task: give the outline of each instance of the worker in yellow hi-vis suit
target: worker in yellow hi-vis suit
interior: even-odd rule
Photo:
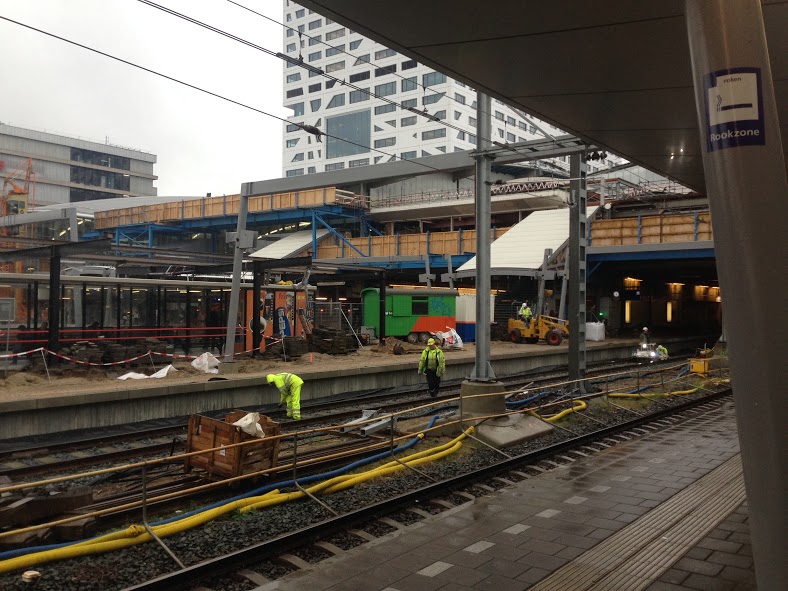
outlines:
[[[419,364],[418,371],[419,374],[424,373],[427,378],[428,388],[430,396],[434,398],[438,396],[441,376],[445,371],[445,357],[443,352],[437,345],[435,339],[431,338],[427,341],[427,346],[422,353]]]
[[[291,373],[284,372],[276,374],[267,374],[267,384],[272,384],[280,391],[280,405],[287,404],[287,417],[298,421],[301,417],[300,410],[300,400],[301,388],[304,382],[301,378],[296,375]]]

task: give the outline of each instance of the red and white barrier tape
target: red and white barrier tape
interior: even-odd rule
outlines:
[[[93,366],[113,366],[120,365],[136,361],[142,358],[153,355],[177,359],[197,359],[199,356],[190,355],[174,354],[151,351],[129,359],[118,361],[103,363],[90,362],[69,357],[49,350],[43,347],[40,347],[35,349],[23,352],[4,354],[0,355],[0,359],[22,357],[41,352],[75,363],[82,365]],[[258,349],[250,349],[233,354],[237,356],[252,353]],[[276,341],[268,344],[275,344],[280,341]]]
[[[198,356],[175,354],[162,353],[154,351],[148,352],[152,355],[161,356],[171,358],[196,359]]]
[[[0,355],[0,359],[5,358],[12,358],[25,356],[33,353],[37,353],[45,349],[42,347],[40,347],[35,349],[23,352],[6,354]]]
[[[90,362],[67,357],[67,356],[44,349],[45,352],[59,358],[82,365],[95,366],[114,366],[132,362],[140,359],[149,356],[150,352],[147,352],[138,356],[125,360],[103,363]]]

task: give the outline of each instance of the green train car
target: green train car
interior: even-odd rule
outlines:
[[[393,289],[385,290],[385,335],[407,340],[412,343],[427,341],[434,332],[445,331],[447,327],[456,329],[456,299],[459,294],[458,290],[436,288],[414,289]],[[363,320],[365,326],[374,327],[376,336],[380,336],[380,305],[379,290],[375,288],[368,288],[361,291],[363,306]]]

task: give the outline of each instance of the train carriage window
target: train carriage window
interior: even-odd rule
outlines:
[[[412,300],[412,315],[418,315],[423,316],[429,314],[429,302],[427,298],[422,299],[418,299],[414,297]]]

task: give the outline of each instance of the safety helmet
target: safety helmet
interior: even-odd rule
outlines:
[[[643,327],[643,332],[648,332],[648,328],[647,327]]]
[[[436,343],[435,339],[431,338],[427,341],[427,345],[435,345]]]
[[[275,375],[273,374],[268,374],[267,376],[267,380],[268,384],[272,384],[273,383],[275,379]]]

